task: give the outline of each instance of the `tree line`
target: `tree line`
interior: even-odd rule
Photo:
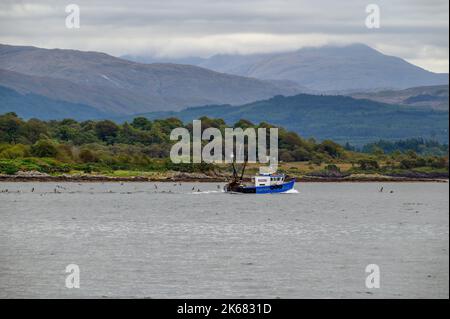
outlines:
[[[71,119],[44,121],[37,119],[23,120],[14,113],[0,114],[0,170],[12,172],[21,169],[34,169],[51,172],[68,172],[74,169],[84,171],[123,170],[183,170],[190,171],[211,169],[211,165],[174,165],[168,159],[171,147],[175,141],[170,141],[170,132],[176,127],[185,127],[192,133],[192,123],[184,123],[176,118],[159,119],[151,121],[144,117],[136,117],[132,121],[119,124],[109,120],[79,122]],[[362,153],[329,140],[319,141],[312,139],[304,139],[294,132],[279,127],[279,161],[284,162],[302,162],[307,161],[317,165],[323,163],[346,162],[359,165],[361,169],[367,168],[378,169],[380,162],[395,162],[399,168],[410,168],[426,166],[438,168],[448,168],[448,151],[440,156],[422,155],[402,144],[395,152],[386,151],[385,145],[392,146],[386,142],[373,144],[367,153]],[[202,117],[202,130],[211,127],[217,128],[223,132],[227,126],[224,120]],[[244,129],[249,127],[258,128],[269,128],[274,126],[264,122],[258,124],[242,119],[232,125]]]

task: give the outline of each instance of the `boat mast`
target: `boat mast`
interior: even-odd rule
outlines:
[[[240,179],[241,182],[243,179],[244,174],[246,167],[246,163],[247,165],[248,158],[246,158],[244,162],[244,163],[241,174]]]
[[[233,174],[233,180],[236,181],[237,181],[237,173],[236,168],[234,163],[234,159],[232,162]]]

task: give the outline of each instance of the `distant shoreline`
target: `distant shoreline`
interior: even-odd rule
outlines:
[[[215,183],[226,183],[228,178],[224,177],[203,176],[205,177],[191,176],[188,174],[180,174],[180,176],[162,177],[157,178],[144,176],[120,177],[101,175],[64,175],[54,176],[50,175],[40,176],[6,175],[0,174],[0,182],[88,182],[163,182],[172,183],[176,182]],[[393,183],[418,182],[449,183],[448,177],[444,178],[422,178],[383,176],[384,175],[377,176],[371,175],[365,176],[357,175],[359,176],[335,177],[317,177],[305,176],[295,178],[297,183],[356,183],[371,182],[375,183],[386,182]]]

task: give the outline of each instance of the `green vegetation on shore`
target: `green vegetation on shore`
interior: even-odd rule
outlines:
[[[20,171],[36,171],[53,175],[64,174],[102,174],[112,176],[138,176],[153,173],[163,174],[171,172],[203,173],[207,174],[216,173],[222,174],[230,171],[226,165],[198,164],[173,164],[168,158],[171,146],[174,142],[169,137],[173,128],[184,127],[191,131],[192,123],[185,124],[175,118],[151,121],[142,117],[135,118],[132,122],[119,125],[109,120],[80,122],[70,119],[58,121],[23,120],[13,113],[8,113],[0,116],[0,173],[13,175]],[[448,176],[448,147],[427,141],[431,148],[438,149],[437,155],[433,155],[429,152],[418,152],[414,147],[408,148],[409,144],[417,146],[418,142],[393,143],[386,145],[381,142],[367,146],[363,152],[357,152],[349,147],[344,147],[330,140],[318,142],[313,139],[303,139],[295,133],[279,127],[279,158],[282,163],[281,169],[294,176],[345,176],[351,174],[379,174],[397,176]],[[202,128],[215,127],[223,131],[227,125],[222,119],[213,119],[202,117]],[[245,120],[239,120],[233,127],[272,127],[267,123],[261,123],[257,125]]]
[[[412,138],[410,139],[402,140],[393,142],[391,141],[382,140],[364,145],[361,151],[367,153],[374,153],[381,149],[384,153],[391,154],[395,152],[404,152],[413,151],[418,154],[425,155],[434,155],[443,156],[447,155],[449,150],[447,145],[431,140],[425,140],[421,138]]]

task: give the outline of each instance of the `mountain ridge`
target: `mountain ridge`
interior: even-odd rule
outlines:
[[[403,89],[416,86],[448,84],[448,73],[434,73],[412,64],[401,58],[384,54],[364,44],[355,43],[344,46],[336,46],[328,45],[320,47],[306,47],[298,50],[278,53],[264,53],[244,55],[234,54],[222,54],[214,55],[208,58],[197,60],[196,65],[217,71],[267,80],[288,80],[308,89],[324,93],[344,93],[354,91],[389,89]],[[195,62],[195,58],[191,57],[189,60]],[[153,62],[158,60],[153,58]]]
[[[171,64],[142,64],[121,59],[100,52],[57,49],[46,49],[6,45],[0,45],[0,69],[4,70],[0,85],[15,89],[20,89],[39,94],[51,94],[36,90],[36,82],[31,79],[25,80],[26,77],[38,77],[43,81],[47,81],[47,87],[51,89],[55,79],[64,83],[64,88],[57,86],[60,91],[51,93],[72,103],[86,103],[102,110],[118,114],[127,114],[160,110],[181,109],[191,105],[198,105],[212,103],[227,103],[236,105],[281,94],[289,95],[300,93],[295,87],[283,87],[272,82],[222,73],[195,66]],[[28,87],[19,87],[16,80],[7,78],[7,72],[15,72],[15,76],[21,75]],[[101,99],[97,92],[104,92],[105,99]],[[67,93],[70,88],[74,94]],[[114,99],[107,98],[114,95]]]
[[[346,96],[314,95],[304,94],[288,97],[280,96],[239,106],[226,105],[213,105],[190,107],[181,111],[165,111],[118,116],[107,112],[101,112],[89,105],[70,103],[27,92],[20,93],[8,88],[0,86],[0,113],[13,112],[24,118],[56,119],[73,118],[80,120],[101,119],[109,119],[118,122],[130,121],[134,118],[142,116],[152,119],[161,119],[175,116],[185,122],[205,116],[217,118],[222,118],[230,125],[241,119],[246,119],[256,123],[265,122],[285,127],[305,137],[313,137],[320,140],[331,139],[343,144],[349,142],[354,145],[361,145],[383,139],[392,141],[409,138],[422,138],[436,140],[442,143],[448,143],[448,111],[442,111],[425,108],[388,104],[365,99],[357,99]]]
[[[398,104],[423,108],[428,108],[445,111],[449,111],[449,85],[438,85],[436,86],[428,86],[414,87],[402,90],[392,90],[373,92],[361,92],[350,94],[350,96],[359,99],[368,99],[380,102],[392,104]]]
[[[44,96],[31,93],[21,93],[6,87],[0,85],[0,114],[13,112],[20,116],[28,119],[33,118],[37,118],[43,120],[51,120],[69,118],[73,118],[77,120],[100,119],[107,117],[107,114],[100,112],[96,109],[88,105],[67,102],[59,100],[50,99]]]

